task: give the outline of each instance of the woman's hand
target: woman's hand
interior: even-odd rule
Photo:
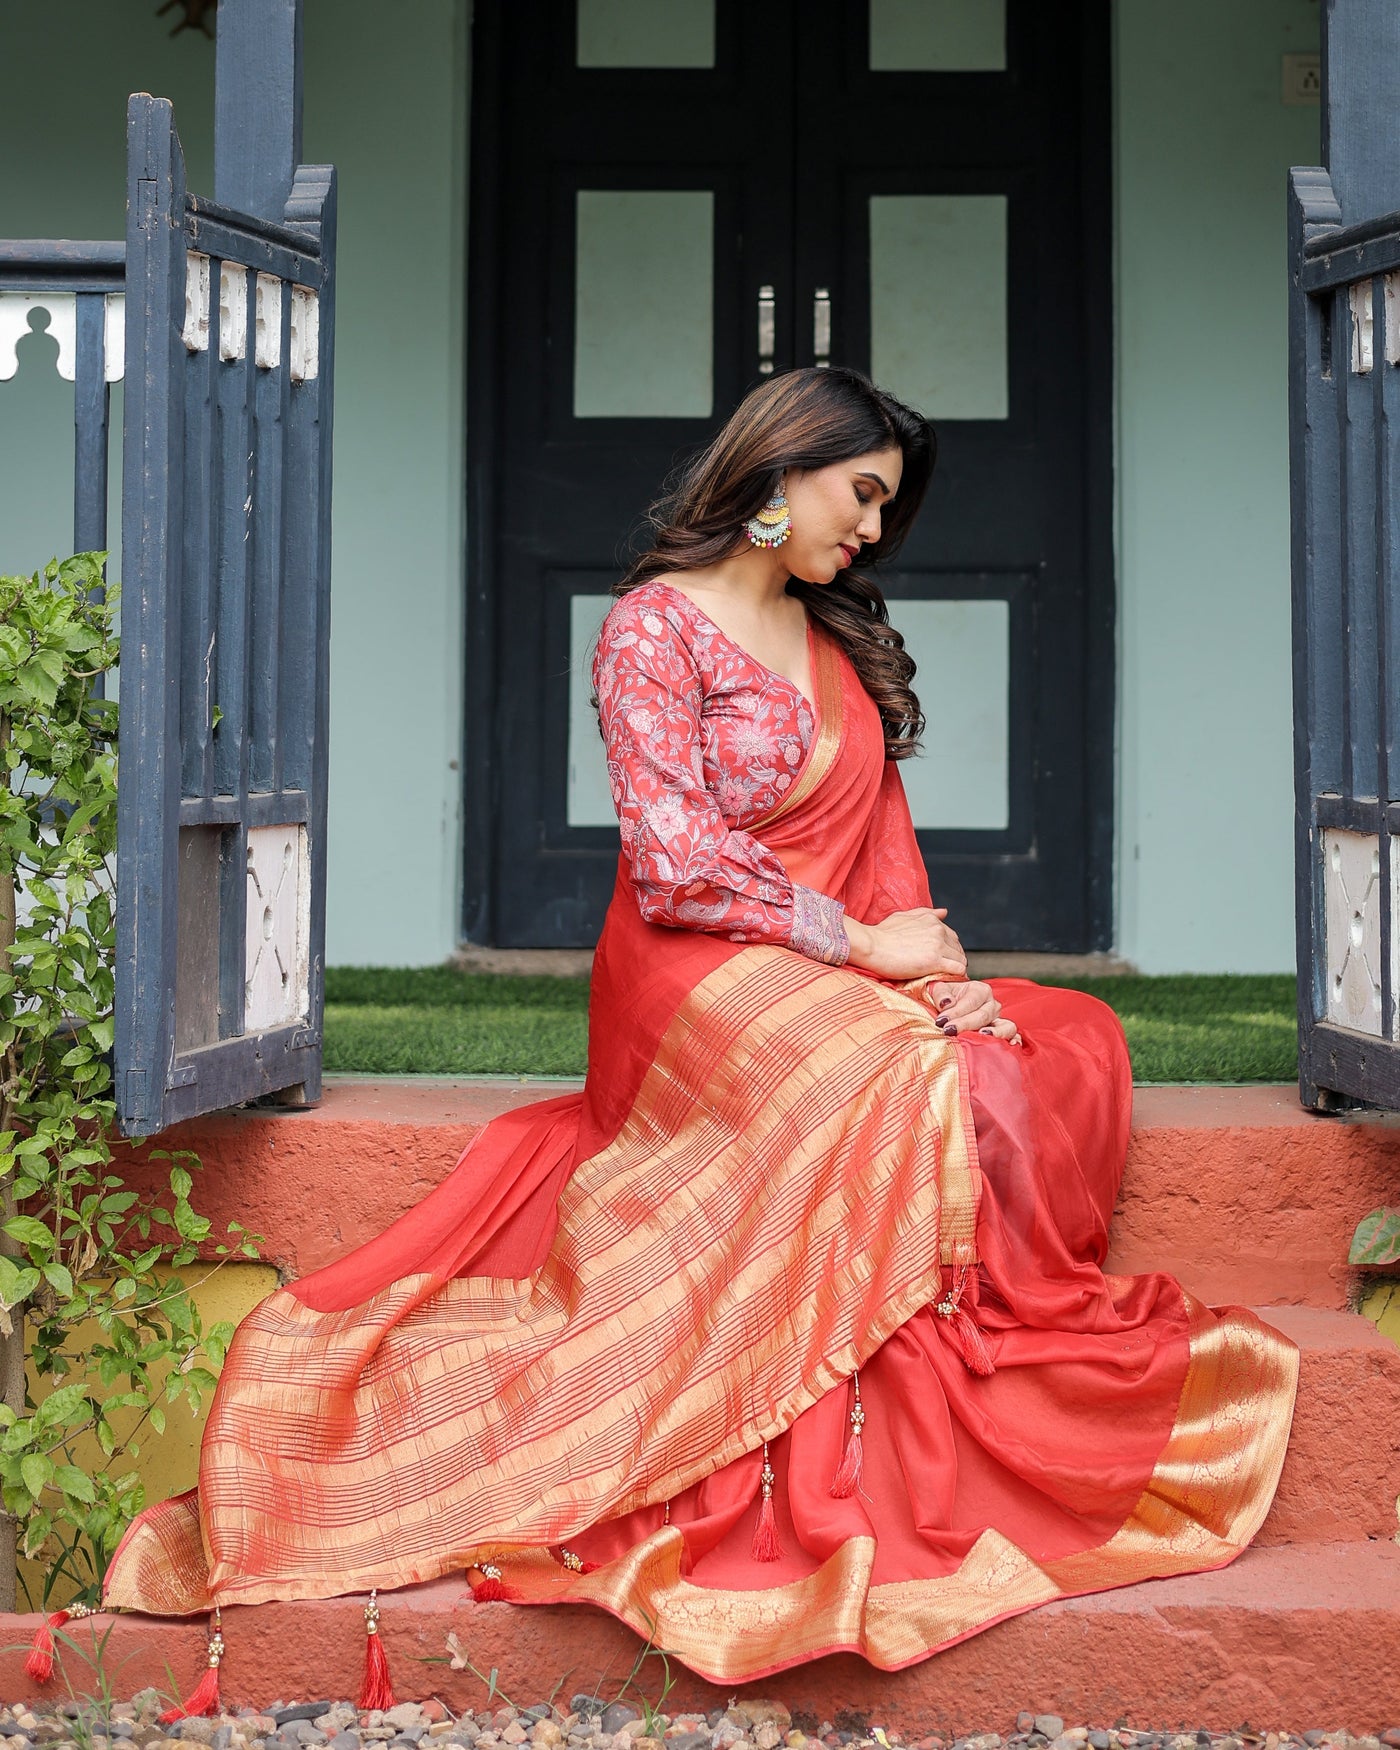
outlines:
[[[877,925],[866,925],[847,916],[845,925],[850,947],[849,964],[885,978],[904,980],[937,975],[960,980],[966,975],[966,956],[955,932],[945,924],[946,908],[924,908],[894,913]]]
[[[979,981],[968,981],[963,983],[930,986],[924,997],[934,1009],[937,1023],[949,1037],[975,1030],[1019,1044],[1021,1039],[1015,1023],[1002,1015],[1001,1008],[987,984]]]

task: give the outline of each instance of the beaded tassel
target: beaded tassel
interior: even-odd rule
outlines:
[[[768,1441],[763,1444],[763,1464],[761,1474],[762,1499],[752,1547],[753,1560],[763,1562],[777,1561],[782,1554],[773,1499],[775,1475],[770,1462]]]
[[[950,1337],[969,1370],[977,1375],[990,1376],[996,1370],[986,1338],[963,1303],[975,1266],[961,1264],[955,1268],[952,1288],[934,1307],[936,1314],[948,1322]]]
[[[25,1663],[25,1672],[35,1683],[44,1684],[51,1678],[54,1661],[53,1633],[71,1620],[79,1620],[95,1613],[90,1606],[76,1603],[65,1608],[57,1610],[47,1616],[34,1635]]]
[[[852,1376],[854,1388],[854,1405],[849,1416],[850,1432],[843,1455],[830,1487],[830,1494],[837,1498],[849,1498],[857,1492],[863,1470],[863,1455],[862,1432],[865,1420],[861,1397],[858,1369]]]
[[[503,1582],[501,1569],[491,1561],[485,1561],[476,1566],[482,1578],[471,1586],[474,1601],[479,1603],[507,1601],[510,1596]]]
[[[363,1612],[366,1635],[365,1669],[358,1705],[363,1710],[375,1709],[384,1710],[395,1705],[387,1658],[379,1630],[380,1609],[377,1603],[377,1589],[373,1589]]]
[[[207,1668],[194,1691],[183,1705],[177,1704],[160,1715],[161,1724],[170,1724],[183,1718],[216,1715],[222,1711],[219,1690],[219,1667],[226,1647],[221,1632],[221,1611],[215,1606],[207,1651]]]
[[[564,1567],[570,1572],[585,1575],[598,1571],[599,1563],[583,1559],[575,1552],[565,1546],[560,1546],[560,1559]]]

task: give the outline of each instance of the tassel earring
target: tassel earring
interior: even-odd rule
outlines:
[[[366,1639],[364,1675],[358,1705],[363,1710],[387,1710],[395,1705],[387,1658],[379,1630],[380,1610],[377,1601],[377,1589],[372,1589],[369,1602],[363,1608]]]
[[[862,1432],[865,1420],[861,1397],[859,1374],[857,1369],[852,1376],[854,1388],[854,1405],[849,1414],[850,1432],[842,1459],[830,1487],[830,1495],[836,1498],[849,1498],[857,1492],[863,1468]]]
[[[949,1335],[968,1369],[979,1376],[990,1376],[997,1371],[985,1336],[963,1303],[971,1283],[974,1266],[962,1264],[955,1268],[952,1288],[934,1307],[935,1313],[948,1322]]]
[[[219,1689],[219,1667],[226,1647],[221,1632],[221,1611],[216,1605],[211,1621],[211,1629],[207,1650],[207,1669],[186,1703],[172,1707],[160,1715],[161,1724],[170,1724],[184,1718],[216,1715],[222,1711]]]
[[[71,1620],[80,1620],[96,1613],[90,1606],[74,1603],[47,1616],[34,1635],[25,1663],[26,1674],[37,1684],[47,1683],[52,1675],[54,1660],[54,1647],[53,1634]]]
[[[763,1464],[761,1474],[762,1499],[752,1546],[753,1559],[760,1562],[778,1561],[783,1553],[779,1537],[773,1498],[775,1475],[770,1462],[768,1441],[763,1444]]]
[[[778,547],[787,540],[791,532],[791,520],[789,506],[781,484],[761,510],[753,517],[744,521],[743,528],[749,540],[755,547]]]

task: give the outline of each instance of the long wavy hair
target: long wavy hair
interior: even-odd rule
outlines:
[[[929,421],[853,369],[797,369],[769,378],[750,392],[708,446],[679,470],[646,516],[650,544],[631,563],[612,593],[620,596],[659,576],[712,564],[744,549],[743,522],[756,514],[773,493],[784,469],[816,469],[890,447],[899,447],[904,463],[899,489],[883,510],[881,539],[868,550],[876,563],[896,553],[922,502],[936,457],[936,439]],[[901,759],[915,753],[925,722],[911,683],[916,667],[889,618],[884,596],[872,579],[846,568],[829,584],[816,585],[793,578],[786,588],[840,642],[882,718],[887,758]]]

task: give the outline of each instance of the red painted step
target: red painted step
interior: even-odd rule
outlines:
[[[1190,1088],[1143,1088],[1136,1092],[1132,1141],[1114,1228],[1110,1267],[1125,1273],[1167,1269],[1208,1303],[1295,1304],[1342,1309],[1346,1304],[1346,1253],[1356,1222],[1400,1188],[1400,1123],[1383,1117],[1320,1117],[1303,1112],[1292,1087]],[[502,1110],[554,1095],[576,1084],[538,1080],[406,1078],[392,1082],[330,1077],[323,1105],[307,1112],[252,1110],[219,1114],[177,1127],[160,1139],[160,1146],[194,1148],[209,1169],[198,1182],[197,1205],[221,1227],[231,1217],[266,1235],[266,1255],[294,1276],[304,1274],[375,1234],[440,1181],[481,1123]],[[306,1209],[329,1212],[331,1220],[306,1223]]]
[[[1400,1721],[1400,1548],[1391,1542],[1254,1548],[1222,1572],[1151,1582],[1048,1606],[1004,1623],[901,1673],[878,1672],[854,1655],[833,1656],[736,1691],[772,1697],[828,1719],[844,1708],[901,1731],[1007,1729],[1020,1707],[1055,1711],[1071,1721],[1191,1728],[1324,1728],[1371,1734]],[[484,1684],[442,1663],[448,1632],[455,1632],[481,1671],[497,1668],[499,1689],[520,1704],[547,1698],[556,1686],[613,1696],[633,1667],[642,1643],[609,1616],[586,1608],[474,1605],[460,1582],[449,1580],[381,1596],[381,1627],[399,1700],[439,1695],[455,1710],[485,1701]],[[226,1653],[221,1674],[225,1705],[355,1696],[364,1659],[361,1598],[231,1608],[222,1616]],[[204,1668],[204,1624],[118,1617],[106,1649],[105,1666],[124,1695],[148,1683],[168,1692],[167,1666],[186,1694]],[[671,1662],[677,1683],[665,1707],[723,1706],[737,1688],[706,1685]],[[9,1701],[34,1695],[17,1650],[0,1653],[0,1694]],[[0,1618],[0,1647],[27,1640],[38,1618]],[[656,1702],[664,1676],[654,1658],[638,1674],[643,1693]],[[114,1620],[101,1617],[78,1629],[95,1635]],[[80,1666],[74,1683],[81,1691],[92,1673]]]

